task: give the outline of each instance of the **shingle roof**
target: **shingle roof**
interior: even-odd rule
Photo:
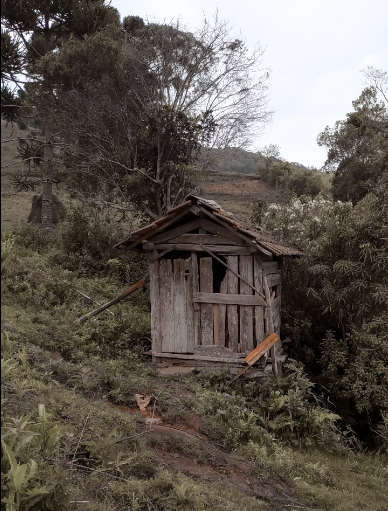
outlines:
[[[144,240],[150,235],[162,231],[174,222],[175,217],[184,216],[185,212],[189,212],[192,206],[197,206],[211,212],[218,221],[232,227],[236,234],[248,240],[270,252],[276,256],[300,256],[304,254],[296,249],[282,242],[280,242],[270,235],[238,218],[230,212],[225,212],[217,202],[192,195],[188,195],[183,203],[176,207],[169,210],[166,216],[161,218],[145,227],[132,232],[129,237],[117,244],[114,248],[124,249],[136,243]]]

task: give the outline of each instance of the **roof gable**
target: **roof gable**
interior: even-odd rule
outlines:
[[[231,213],[224,211],[220,205],[214,201],[201,198],[190,194],[182,204],[168,211],[167,215],[148,225],[131,233],[126,239],[115,245],[115,248],[127,250],[133,249],[145,240],[150,242],[152,238],[159,241],[163,239],[162,232],[171,238],[171,230],[177,236],[196,228],[201,213],[204,221],[208,223],[209,231],[235,241],[240,240],[241,244],[249,245],[267,254],[277,256],[300,256],[304,254],[296,249],[280,242],[270,235],[237,218]],[[214,225],[218,226],[218,232],[212,232],[217,230]],[[186,223],[187,230],[183,227]],[[180,230],[178,225],[182,226]]]

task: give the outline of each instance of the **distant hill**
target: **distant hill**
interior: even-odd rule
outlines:
[[[257,154],[253,152],[235,148],[226,148],[224,149],[213,149],[211,153],[215,161],[213,167],[215,171],[232,173],[251,174],[256,174],[259,168],[263,165],[259,160]]]

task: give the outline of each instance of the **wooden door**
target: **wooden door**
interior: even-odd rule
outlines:
[[[190,261],[182,259],[161,259],[159,263],[159,341],[162,353],[193,353],[194,345],[193,322],[192,285],[192,275],[190,271]]]

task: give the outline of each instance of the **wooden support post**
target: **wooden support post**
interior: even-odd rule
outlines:
[[[161,340],[162,352],[173,353],[175,346],[174,340],[175,330],[174,326],[175,326],[173,305],[174,301],[173,292],[173,285],[172,262],[170,259],[162,259],[160,262],[160,294],[161,298],[160,302],[161,316],[163,319],[163,323],[161,326]]]
[[[227,305],[228,328],[229,334],[229,348],[235,352],[238,352],[239,333],[238,322],[238,310],[237,305]],[[236,275],[238,268],[238,256],[228,256],[227,259],[228,269],[226,274],[227,280],[227,293],[238,294],[238,278]]]
[[[194,347],[201,345],[200,317],[200,303],[193,303],[194,327]],[[193,288],[193,292],[199,292],[199,275],[198,260],[197,253],[193,252],[191,255],[191,269],[193,281],[192,284]]]
[[[265,337],[264,326],[264,311],[262,306],[256,306],[255,309],[255,341],[256,347],[263,341]],[[258,254],[254,254],[254,286],[262,292],[262,279],[261,262],[260,258]]]
[[[274,328],[272,310],[272,299],[269,288],[265,270],[263,273],[263,285],[266,299],[267,307],[268,329],[268,333],[269,335],[274,333]],[[274,374],[278,376],[278,369],[276,353],[276,348],[274,345],[271,349],[271,353],[272,369]]]
[[[192,267],[189,268],[189,274],[187,278],[186,287],[186,307],[187,339],[187,353],[194,353],[195,342],[194,323],[194,318],[195,310],[194,312],[193,293],[193,276]]]
[[[240,343],[241,353],[251,352],[254,348],[253,343],[253,307],[241,305],[240,308]],[[252,295],[252,288],[245,283],[245,281],[253,283],[253,261],[252,256],[240,256],[239,259],[240,263],[239,272],[243,278],[240,283],[240,295]]]
[[[152,351],[157,352],[161,352],[161,334],[160,330],[161,326],[160,317],[160,302],[159,279],[159,260],[155,260],[149,263],[150,281],[150,290],[151,312],[151,331],[152,347]]]
[[[184,259],[173,259],[173,281],[174,289],[173,302],[174,324],[174,347],[173,351],[176,353],[187,353],[187,340],[186,317],[186,303],[185,274]]]

